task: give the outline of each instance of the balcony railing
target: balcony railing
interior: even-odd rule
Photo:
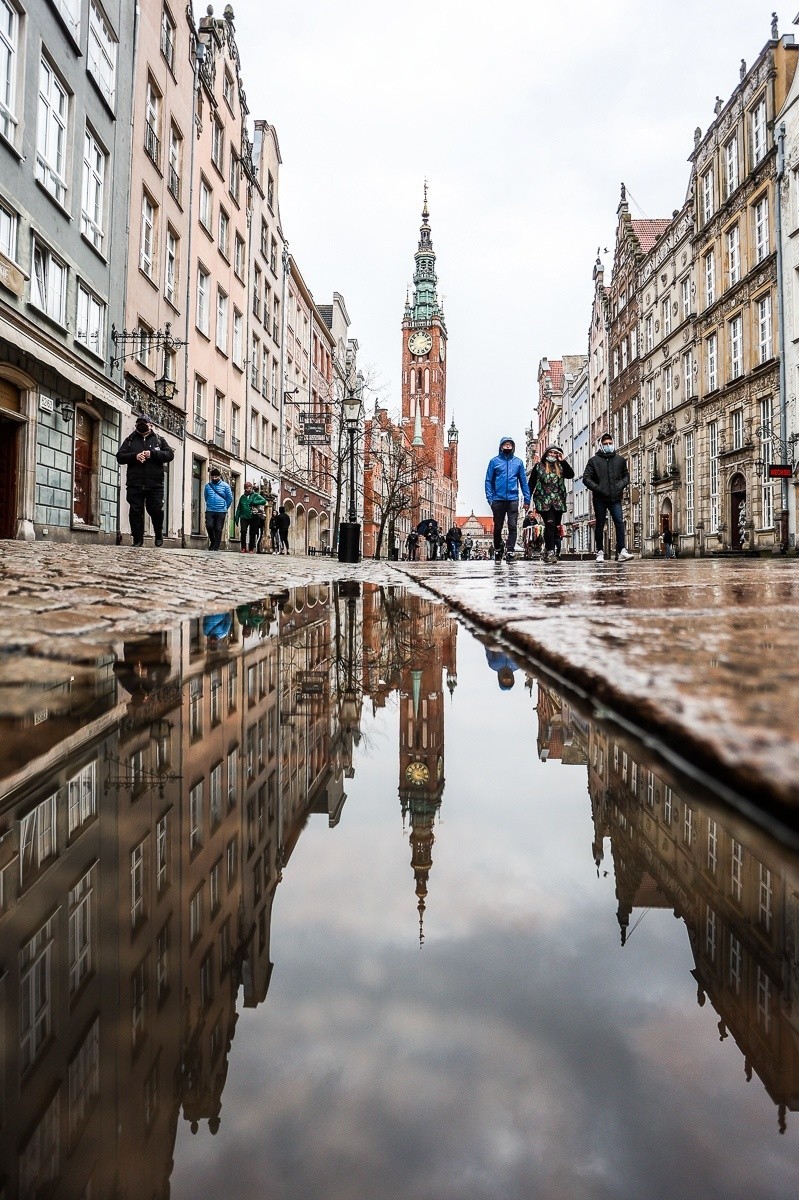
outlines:
[[[175,167],[170,165],[168,171],[168,189],[178,203],[181,201],[181,189],[180,178]]]
[[[224,430],[218,427],[213,430],[212,435],[209,439],[209,443],[220,449],[225,449],[226,443],[226,434]]]
[[[237,458],[240,456],[241,444],[240,439],[236,437],[231,436],[231,455]]]
[[[144,146],[146,152],[156,166],[160,166],[160,140],[151,124],[147,122],[145,127]]]
[[[205,419],[197,415],[195,415],[193,419],[193,432],[194,436],[202,440],[206,440],[207,423]]]

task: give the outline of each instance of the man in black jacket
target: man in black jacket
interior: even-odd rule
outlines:
[[[595,516],[596,562],[604,561],[603,541],[606,518],[609,511],[615,528],[617,557],[619,561],[625,561],[633,557],[625,547],[625,534],[621,499],[629,482],[629,473],[626,459],[616,452],[612,436],[606,433],[601,438],[599,452],[589,459],[583,477],[583,483],[591,491]]]
[[[144,520],[145,508],[152,521],[155,546],[163,546],[164,496],[164,474],[166,465],[174,459],[174,452],[165,440],[153,431],[153,425],[148,417],[141,415],[136,418],[134,431],[123,442],[117,454],[117,460],[127,466],[126,485],[126,496],[129,507],[129,516],[133,545],[142,547],[144,539]]]

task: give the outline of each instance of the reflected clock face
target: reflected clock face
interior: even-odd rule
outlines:
[[[418,356],[424,355],[428,353],[432,346],[432,337],[430,333],[425,331],[416,331],[410,337],[408,343],[408,347],[411,353]]]
[[[419,786],[427,782],[429,778],[429,771],[426,765],[420,762],[413,762],[408,765],[405,772],[407,781],[413,784]]]

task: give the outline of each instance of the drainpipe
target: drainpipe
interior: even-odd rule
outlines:
[[[787,459],[788,455],[787,408],[785,354],[786,343],[784,326],[782,220],[781,189],[785,171],[785,123],[781,122],[778,129],[775,201],[775,225],[777,268],[777,321],[779,344],[779,391],[780,437]],[[782,554],[786,552],[789,545],[796,545],[796,513],[789,508],[789,480],[781,479],[781,507],[782,511],[780,537]]]

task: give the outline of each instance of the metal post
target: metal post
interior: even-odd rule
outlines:
[[[349,493],[349,521],[352,523],[356,522],[357,516],[355,498],[355,431],[351,426],[348,431],[349,435],[349,466],[350,470]]]

